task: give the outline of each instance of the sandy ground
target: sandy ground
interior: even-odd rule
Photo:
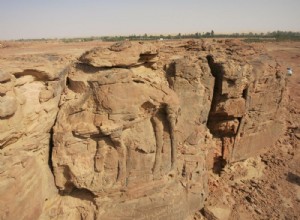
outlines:
[[[295,42],[293,43],[288,43],[266,44],[266,47],[270,55],[274,57],[285,71],[287,67],[291,67],[293,70],[293,75],[287,78],[287,108],[286,121],[287,129],[284,137],[281,137],[274,147],[261,157],[266,166],[265,174],[262,179],[265,183],[263,189],[265,193],[265,196],[261,197],[261,206],[263,207],[261,211],[265,211],[262,215],[258,215],[258,219],[300,219],[300,116],[300,42]],[[264,207],[264,201],[270,202],[268,206]]]
[[[0,50],[0,55],[11,56],[25,55],[32,54],[30,55],[41,54],[55,54],[63,56],[68,56],[77,57],[87,50],[88,50],[94,47],[108,45],[112,43],[110,43],[100,41],[80,42],[76,42],[66,43],[59,41],[44,41],[38,42],[40,41],[32,42],[14,42],[9,41],[5,42],[0,42],[1,45]]]
[[[207,202],[207,206],[217,206],[217,212],[221,215],[220,219],[288,219],[300,219],[300,116],[300,42],[284,42],[280,43],[272,42],[264,44],[270,56],[274,57],[281,65],[282,71],[286,71],[286,67],[291,67],[294,73],[287,81],[287,107],[286,119],[287,129],[285,135],[266,153],[257,158],[252,158],[244,162],[238,163],[224,169],[221,176],[212,176],[210,180],[210,185],[211,193],[210,198]],[[0,60],[8,59],[17,56],[46,54],[59,56],[71,61],[87,50],[97,46],[112,44],[99,41],[72,43],[66,43],[54,41],[47,42],[0,42]],[[203,219],[200,213],[195,215],[195,219]],[[229,210],[233,210],[230,215]]]

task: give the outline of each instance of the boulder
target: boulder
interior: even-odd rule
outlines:
[[[15,97],[5,96],[4,97],[0,97],[0,118],[6,118],[4,117],[12,116],[17,110],[18,104],[17,106],[17,101]]]
[[[96,48],[83,54],[79,59],[83,63],[91,65],[95,67],[126,67],[135,66],[146,63],[153,64],[157,61],[158,49],[152,44],[140,42],[136,43],[136,42],[125,41],[120,43],[117,43],[107,48],[101,48],[103,47]]]
[[[11,80],[11,75],[7,73],[0,71],[0,83],[3,83]]]

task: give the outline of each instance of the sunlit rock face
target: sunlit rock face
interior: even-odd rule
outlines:
[[[165,55],[159,53],[159,45],[126,42],[109,48],[97,48],[82,55],[79,60],[70,70],[67,80],[67,86],[66,91],[61,100],[61,106],[54,129],[54,147],[52,157],[56,184],[61,191],[68,193],[81,190],[88,191],[95,202],[99,218],[116,218],[121,215],[130,218],[141,218],[146,215],[152,218],[159,218],[182,219],[202,206],[207,193],[207,177],[205,159],[209,148],[213,147],[212,137],[206,127],[206,123],[212,99],[214,79],[210,72],[206,59],[200,60],[192,54],[188,58],[180,55],[176,57],[159,57]],[[156,211],[151,211],[151,207],[155,207]]]
[[[208,170],[219,172],[225,164],[241,160],[257,155],[275,142],[283,129],[283,94],[285,90],[285,77],[279,70],[278,64],[266,55],[263,49],[243,44],[238,41],[227,40],[223,41],[200,41],[156,42],[148,43],[127,41],[89,50],[69,65],[52,56],[28,57],[11,61],[0,60],[6,67],[0,73],[0,179],[0,219],[159,219],[187,219],[203,207],[208,194]]]
[[[1,72],[0,73],[0,194],[0,219],[38,219],[42,212],[45,202],[59,192],[54,183],[54,178],[49,165],[50,151],[51,130],[54,124],[59,108],[58,106],[64,85],[64,76],[66,72],[67,63],[61,63],[59,57],[50,59],[46,56],[23,55],[4,59],[0,59]]]

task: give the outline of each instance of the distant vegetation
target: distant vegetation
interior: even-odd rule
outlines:
[[[190,34],[183,34],[179,33],[176,35],[150,35],[146,34],[140,35],[135,35],[135,34],[127,36],[101,36],[97,37],[75,38],[70,38],[56,39],[62,41],[66,43],[79,42],[85,42],[98,40],[105,41],[120,41],[127,40],[136,41],[157,40],[161,39],[166,40],[189,39],[212,38],[241,38],[245,40],[243,41],[250,42],[273,41],[300,41],[300,32],[282,31],[277,31],[265,33],[251,33],[253,32],[245,33],[221,34],[216,34],[213,30],[210,32],[198,32]],[[16,41],[40,41],[55,40],[53,39],[47,39],[43,38],[41,39],[21,39]]]

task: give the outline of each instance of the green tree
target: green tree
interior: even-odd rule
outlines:
[[[206,32],[205,35],[207,37],[208,37],[212,34],[210,32]]]

